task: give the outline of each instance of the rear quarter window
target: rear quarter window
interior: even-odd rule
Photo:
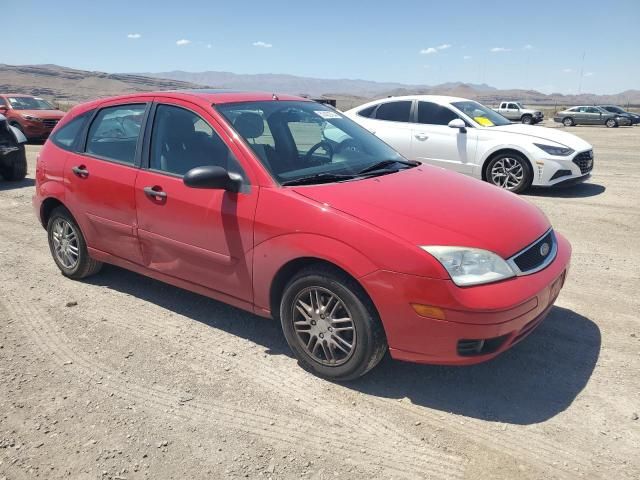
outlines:
[[[57,129],[50,138],[53,143],[59,147],[66,150],[75,150],[79,142],[79,138],[81,133],[84,129],[85,124],[92,115],[94,111],[88,111],[74,118]]]

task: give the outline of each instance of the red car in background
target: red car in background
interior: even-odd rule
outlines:
[[[105,261],[280,321],[288,343],[302,365],[323,377],[341,380],[354,379],[374,367],[388,350],[393,358],[417,362],[462,365],[488,360],[522,340],[545,318],[564,283],[572,249],[566,239],[554,231],[543,213],[516,195],[462,175],[406,160],[375,136],[330,107],[297,97],[267,94],[202,90],[140,94],[100,100],[74,107],[41,150],[36,172],[35,212],[47,231],[52,257],[63,274],[76,280],[96,273]]]
[[[6,117],[10,125],[19,129],[30,140],[34,140],[47,138],[53,129],[66,113],[59,110],[44,99],[28,95],[16,94],[0,94],[0,113]]]

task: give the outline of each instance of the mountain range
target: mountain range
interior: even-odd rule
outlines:
[[[228,88],[308,95],[314,97],[324,96],[338,99],[338,108],[344,109],[353,107],[374,98],[412,94],[439,94],[475,99],[488,105],[494,105],[502,100],[516,100],[532,105],[561,106],[583,104],[614,104],[640,106],[640,90],[630,90],[614,95],[596,95],[592,94],[566,95],[559,93],[546,94],[533,90],[511,89],[498,89],[488,85],[458,82],[451,82],[433,86],[351,79],[323,79],[282,74],[259,74],[251,75],[212,71],[202,72],[191,72],[177,71],[153,73],[108,73],[96,71],[88,71],[53,65],[12,65],[0,64],[0,92],[26,93],[40,96],[53,100],[71,103],[118,94],[158,90],[192,89],[206,87]]]

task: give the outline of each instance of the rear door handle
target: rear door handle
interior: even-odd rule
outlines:
[[[154,200],[163,200],[167,198],[167,193],[162,190],[161,187],[157,186],[151,187],[148,186],[143,188],[145,195]]]
[[[81,178],[85,178],[89,176],[89,172],[84,165],[79,165],[81,166],[75,166],[71,169],[73,173],[77,176]]]
[[[417,134],[416,133],[415,138],[421,141],[427,140],[429,138],[428,135],[424,134]]]

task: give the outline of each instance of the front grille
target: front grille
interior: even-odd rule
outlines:
[[[585,174],[589,172],[593,169],[593,164],[594,160],[593,149],[588,151],[579,153],[574,157],[573,162],[580,168],[581,174]]]
[[[457,352],[459,356],[475,356],[488,354],[496,352],[504,343],[508,336],[508,334],[503,336],[487,339],[462,339],[458,341],[457,348]]]
[[[43,121],[43,125],[48,128],[52,128],[56,126],[59,121],[58,119],[44,119]]]
[[[554,259],[557,248],[556,239],[553,230],[551,230],[541,238],[521,252],[515,255],[511,260],[520,271],[522,273],[533,273],[543,268]]]

